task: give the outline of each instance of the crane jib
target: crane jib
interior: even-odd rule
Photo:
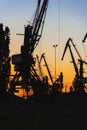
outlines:
[[[41,38],[44,24],[47,10],[48,2],[48,0],[44,0],[40,9],[40,1],[38,1],[38,3],[34,19],[32,25],[29,25],[26,27],[25,28],[24,42],[24,46],[25,50],[23,51],[27,51],[27,53],[31,54],[34,50],[38,44],[40,39]]]

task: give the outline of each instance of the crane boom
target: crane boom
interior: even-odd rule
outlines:
[[[32,53],[36,47],[39,41],[42,34],[42,32],[43,28],[46,15],[47,8],[48,4],[48,0],[44,0],[42,6],[38,17],[36,22],[35,29],[34,29],[31,41],[30,45],[31,47],[31,52],[29,53]],[[40,28],[41,30],[40,34],[39,34]],[[41,25],[42,23],[42,27]],[[39,36],[39,39],[38,37]]]
[[[83,60],[75,45],[73,42],[72,38],[71,41],[71,42],[79,58],[78,60],[80,63],[80,77],[83,77],[83,63],[87,65],[87,62]]]
[[[41,0],[38,0],[37,5],[37,6],[34,17],[32,24],[32,25],[34,29],[35,24],[39,14],[40,8]]]
[[[47,63],[45,58],[45,54],[44,52],[41,56],[40,63],[42,59],[43,58],[48,72],[50,79],[53,85],[53,79],[50,71]]]
[[[44,23],[46,15],[48,3],[48,0],[43,0],[43,2],[41,8],[40,7],[41,0],[39,0],[38,3],[38,5],[36,11],[35,17],[33,22],[32,25],[27,25],[29,26],[25,27],[25,33],[24,42],[24,46],[22,47],[23,49],[22,48],[23,52],[22,50],[23,53],[21,54],[25,55],[29,55],[30,54],[31,56],[34,50],[38,44],[42,34]]]
[[[67,42],[64,50],[63,55],[61,59],[62,61],[65,55],[65,53],[67,49],[69,43],[71,39],[69,38]]]
[[[87,37],[87,33],[86,33],[84,38],[82,42],[84,43]]]
[[[71,41],[72,44],[76,52],[80,59],[81,61],[82,59],[82,58],[77,49],[72,39],[70,37],[67,42],[69,42],[67,44]],[[64,53],[62,58],[62,60],[64,56],[67,48],[67,45],[64,51]]]
[[[66,44],[63,55],[61,59],[62,60],[63,60],[65,53],[68,47],[69,47],[69,49],[71,56],[74,67],[75,71],[77,76],[79,77],[78,69],[73,55],[70,44],[68,43],[73,40],[70,38],[69,38]]]
[[[77,54],[82,61],[82,58],[75,45],[72,39],[71,38],[71,42]]]

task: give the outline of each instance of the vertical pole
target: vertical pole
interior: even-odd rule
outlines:
[[[53,45],[53,46],[55,50],[55,82],[56,80],[56,47],[59,45],[55,44],[57,45]]]
[[[55,82],[56,80],[56,46],[55,48]]]

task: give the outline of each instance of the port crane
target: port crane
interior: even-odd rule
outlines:
[[[40,77],[42,82],[48,83],[48,78],[47,76],[44,76],[41,65],[41,63],[43,58],[47,71],[49,76],[52,84],[53,86],[53,80],[50,70],[48,66],[48,64],[45,57],[45,53],[43,53],[40,58],[40,60],[38,55],[36,55],[36,56],[38,64],[38,69],[39,67],[38,71],[39,69],[39,77]],[[46,78],[47,80],[45,80]]]
[[[61,59],[62,60],[63,60],[67,49],[69,46],[69,49],[71,56],[74,67],[77,77],[79,77],[78,67],[77,66],[72,52],[71,47],[69,43],[69,42],[73,40],[70,38],[69,38],[67,42],[64,50],[63,55]]]
[[[67,42],[64,50],[63,55],[61,59],[62,60],[63,60],[65,53],[68,47],[69,47],[70,55],[71,53],[72,62],[74,66],[75,72],[76,73],[73,84],[74,88],[76,88],[78,91],[83,92],[84,90],[84,83],[86,83],[87,81],[85,77],[83,77],[83,63],[87,64],[87,62],[83,61],[82,58],[79,53],[74,43],[73,42],[73,41],[70,37]],[[80,62],[80,70],[79,70],[75,61],[75,58],[74,57],[71,49],[70,42],[71,42],[76,52],[79,57],[78,61]]]
[[[10,90],[11,94],[12,92],[13,94],[16,89],[16,86],[20,86],[26,90],[28,93],[29,89],[29,86],[34,86],[36,82],[38,82],[40,79],[34,67],[36,62],[35,58],[33,57],[33,53],[39,42],[42,35],[42,33],[43,29],[46,16],[47,9],[49,0],[42,0],[44,1],[38,0],[36,10],[33,21],[31,24],[26,25],[24,29],[25,29],[24,36],[24,43],[21,47],[21,52],[20,54],[12,55],[12,63],[14,66],[15,73],[12,79],[10,85],[11,83],[11,92]]]
[[[53,93],[56,92],[57,94],[57,92],[62,90],[63,86],[63,74],[61,71],[60,74],[56,80],[57,81],[53,81],[53,78],[50,70],[47,62],[45,57],[45,53],[44,52],[41,56],[39,63],[40,65],[43,58],[48,74],[51,82],[51,86],[48,82],[48,77],[47,76],[45,77],[43,77],[43,83],[44,81],[48,87],[48,89],[51,88]],[[41,69],[40,68],[40,70],[41,70]],[[45,78],[45,81],[44,79]]]
[[[53,79],[49,68],[45,57],[45,53],[44,52],[41,56],[40,60],[40,64],[42,59],[43,59],[48,72],[48,74],[50,78],[52,84],[53,86]]]

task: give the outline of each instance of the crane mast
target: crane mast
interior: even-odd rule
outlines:
[[[33,53],[39,42],[40,38],[41,38],[44,25],[46,14],[48,5],[48,1],[50,0],[43,0],[43,2],[40,1],[42,0],[38,0],[36,10],[32,24],[29,24],[25,26],[24,37],[24,43],[21,47],[21,52],[20,54],[12,55],[12,64],[14,64],[16,73],[14,76],[12,81],[11,82],[11,88],[14,88],[13,90],[15,89],[16,85],[16,82],[20,83],[18,84],[22,84],[26,87],[24,88],[27,89],[27,86],[31,85],[32,87],[32,81],[34,84],[34,80],[36,83],[36,79],[37,79],[38,79],[38,75],[37,74],[35,69],[34,68],[36,61],[35,63],[35,58],[33,57]],[[20,82],[20,77],[22,78],[21,83]],[[37,78],[36,78],[36,75],[37,77]]]

